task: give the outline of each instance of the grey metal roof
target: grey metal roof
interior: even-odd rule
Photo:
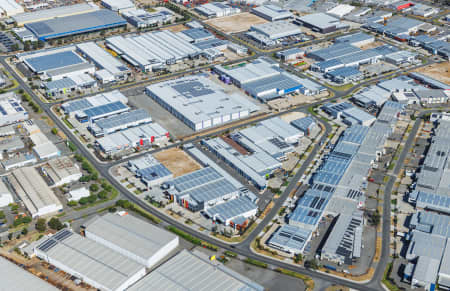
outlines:
[[[237,198],[230,200],[224,203],[219,204],[205,210],[210,216],[215,216],[219,217],[223,221],[225,221],[243,215],[247,212],[258,209],[257,205],[253,203],[250,199],[245,196],[242,196]]]
[[[374,36],[372,36],[362,32],[357,32],[359,33],[356,33],[344,36],[338,37],[335,39],[335,43],[347,43],[352,44],[363,41],[369,40],[373,40],[375,39]]]
[[[48,54],[40,56],[27,58],[25,62],[32,70],[38,73],[43,72],[50,70],[69,66],[86,62],[86,61],[73,51],[69,50],[65,50],[67,51],[57,52],[52,54]]]
[[[328,74],[334,77],[341,77],[345,78],[357,75],[362,75],[362,74],[357,68],[353,67],[342,67],[344,68],[339,68],[328,72],[327,74]]]
[[[301,228],[297,226],[291,225],[284,225],[277,229],[277,230],[272,236],[268,242],[268,244],[277,247],[279,247],[293,251],[297,253],[301,253],[310,237],[312,232],[311,230]]]
[[[323,212],[329,201],[332,195],[332,192],[325,191],[325,189],[320,190],[317,188],[309,188],[305,193],[298,201],[296,207],[293,212],[289,216],[289,224],[293,224],[300,223],[304,225],[309,225],[313,228],[316,226],[323,214]],[[333,190],[330,186],[329,191]]]
[[[297,18],[301,21],[322,29],[324,29],[335,26],[339,26],[340,24],[341,23],[339,19],[324,13],[312,13],[314,14],[310,14]]]
[[[264,16],[264,18],[267,18],[271,20],[276,20],[288,18],[292,17],[293,15],[289,10],[283,9],[275,5],[269,4],[267,5],[263,5],[253,8],[252,7],[252,12],[256,12],[259,14]]]
[[[244,291],[255,290],[262,291],[264,288],[221,264],[215,261],[209,261],[207,257],[199,253],[194,253],[184,250],[153,271],[127,290],[132,291],[152,290],[157,291],[173,290],[178,291],[190,290],[229,291]]]
[[[314,126],[316,126],[316,121],[311,116],[307,116],[307,117],[302,118],[291,121],[291,124],[295,127],[305,132],[308,130],[309,130]]]
[[[175,235],[163,229],[144,221],[129,214],[122,216],[118,214],[109,213],[102,216],[97,216],[85,223],[86,231],[126,251],[146,260],[152,257],[169,243],[177,239]]]
[[[135,262],[121,254],[109,248],[73,232],[67,229],[63,229],[37,246],[39,253],[43,253],[52,261],[56,261],[61,262],[60,266],[63,265],[68,267],[63,270],[67,272],[72,271],[76,275],[80,274],[84,277],[88,278],[102,286],[106,289],[114,290],[120,287],[127,281],[137,273],[142,271],[145,267]]]
[[[417,199],[416,203],[417,207],[425,209],[428,209],[450,214],[450,196],[444,194],[440,195],[435,193],[428,193],[423,191],[419,191],[417,195]]]
[[[61,6],[53,8],[47,9],[43,9],[25,13],[18,14],[11,17],[18,23],[31,22],[35,22],[44,19],[48,19],[58,17],[63,17],[69,15],[80,14],[89,12],[100,9],[96,4],[90,3],[82,3],[66,6]]]
[[[412,78],[417,79],[433,87],[434,88],[448,90],[450,89],[450,85],[444,83],[439,81],[432,78],[416,72],[413,72],[408,75],[412,77]]]
[[[55,291],[60,290],[47,282],[9,261],[6,258],[0,257],[0,269],[2,270],[0,274],[1,285],[4,286],[0,289],[7,290],[23,291],[34,290],[51,291]]]
[[[181,33],[185,35],[194,40],[209,38],[211,38],[215,36],[207,30],[203,28],[193,28],[191,29],[184,30],[179,33]]]
[[[103,28],[107,28],[124,25],[128,22],[112,10],[101,9],[92,12],[76,15],[57,18],[25,24],[25,27],[34,33],[40,39],[44,40],[91,31]]]
[[[151,119],[150,115],[144,108],[135,110],[112,116],[101,119],[95,121],[95,126],[103,130],[118,127],[122,125],[139,122],[140,120],[144,120]]]
[[[325,48],[314,51],[308,53],[308,56],[322,60],[322,61],[334,59],[340,57],[357,53],[363,51],[357,47],[351,45],[347,43],[337,43]]]

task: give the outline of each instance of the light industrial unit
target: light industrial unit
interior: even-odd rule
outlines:
[[[242,95],[237,93],[229,94],[225,93],[223,89],[203,75],[195,75],[172,80],[166,81],[151,85],[146,88],[146,93],[164,108],[181,120],[194,130],[201,130],[239,119],[246,118],[253,112],[259,110],[259,107],[247,99]]]
[[[305,229],[292,225],[284,225],[279,227],[276,231],[271,237],[267,243],[271,247],[282,251],[291,254],[300,254],[304,253],[305,248],[312,235],[312,231]]]
[[[142,157],[128,161],[126,167],[138,177],[149,187],[151,187],[155,185],[159,185],[173,178],[173,174],[162,164],[155,158],[150,154],[148,154]]]
[[[128,103],[127,97],[122,94],[119,90],[116,90],[108,92],[102,93],[93,96],[80,99],[63,103],[61,107],[65,114],[69,115],[70,117],[74,117],[85,110],[103,105],[110,104],[114,103],[118,101],[124,104]]]
[[[148,268],[152,268],[179,246],[179,240],[177,236],[167,231],[135,217],[129,214],[111,213],[101,216],[97,216],[86,222],[82,227],[83,232],[87,238],[92,240],[107,247]]]
[[[128,128],[133,127],[152,122],[152,119],[149,113],[144,109],[138,109],[114,115],[96,120],[89,128],[96,137],[105,135],[110,134],[114,132]]]
[[[22,167],[22,168],[14,170],[8,178],[15,192],[20,198],[24,202],[25,206],[33,218],[46,215],[53,214],[63,209],[62,205],[56,196],[38,172],[32,167]]]
[[[327,14],[323,13],[314,13],[303,16],[295,18],[295,22],[311,29],[318,32],[323,33],[329,33],[349,28],[349,25],[342,22],[339,19]]]
[[[269,4],[267,5],[263,5],[256,7],[252,8],[251,12],[256,15],[261,17],[269,21],[276,21],[289,19],[293,17],[293,15],[289,10],[283,9],[275,5]]]
[[[62,186],[62,185],[77,181],[81,178],[82,174],[79,167],[71,158],[67,157],[59,157],[61,158],[54,159],[49,161],[43,165],[40,166],[41,171],[48,179],[50,183],[50,186],[56,187],[57,186]]]
[[[124,290],[144,276],[146,271],[144,266],[134,261],[122,254],[106,246],[88,238],[84,238],[80,235],[68,229],[63,229],[39,244],[34,251],[36,256],[55,266],[55,267],[80,279],[93,287],[103,290],[113,291],[115,290],[120,291]]]
[[[21,104],[21,101],[17,97],[16,92],[8,92],[0,95],[0,126],[3,126],[23,121],[28,119],[29,117],[28,113]]]

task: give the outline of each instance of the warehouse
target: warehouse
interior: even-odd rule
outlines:
[[[209,18],[218,17],[228,16],[239,13],[242,11],[238,8],[232,7],[229,5],[225,3],[219,2],[211,2],[213,3],[208,3],[195,7],[195,9],[194,10],[200,14]]]
[[[100,119],[95,121],[89,128],[95,137],[103,136],[109,134],[128,128],[133,127],[152,122],[152,119],[148,112],[144,109],[139,109],[130,111]]]
[[[1,0],[0,5],[0,15],[3,17],[9,16],[13,16],[20,13],[23,13],[24,11],[23,7],[14,0]]]
[[[353,11],[355,8],[356,7],[351,5],[345,4],[340,4],[327,11],[327,14],[335,16],[339,18],[341,18]]]
[[[39,40],[46,41],[52,39],[92,32],[101,30],[126,26],[127,21],[114,12],[106,9],[101,9],[96,11],[77,15],[68,16],[30,23],[25,24],[25,27],[34,33]]]
[[[357,68],[353,67],[343,67],[333,70],[329,71],[324,74],[324,77],[327,78],[331,79],[332,81],[336,83],[341,84],[352,82],[357,82],[363,79],[364,77],[363,73],[360,72]]]
[[[200,211],[205,209],[241,196],[240,190],[230,182],[227,178],[222,175],[212,167],[206,167],[199,170],[175,178],[166,184],[170,185],[170,186],[168,191],[174,201],[175,201],[180,205],[194,212]]]
[[[14,170],[9,177],[9,181],[18,197],[22,200],[25,206],[33,218],[53,214],[63,209],[62,205],[58,199],[38,172],[32,167],[22,167],[22,168]]]
[[[436,89],[426,89],[424,90],[414,90],[414,94],[415,94],[417,98],[423,106],[427,106],[435,104],[444,104],[448,102],[450,97],[450,92],[444,91],[446,90]]]
[[[0,179],[0,207],[5,207],[12,203],[14,203],[13,197],[10,191],[5,183],[3,179]]]
[[[101,70],[96,73],[96,77],[102,81],[102,83],[107,83],[115,81],[124,81],[131,72],[127,66],[123,64],[117,59],[93,42],[88,42],[86,43],[82,43],[77,45],[77,49],[84,55],[92,61]]]
[[[404,50],[400,51],[388,54],[384,57],[384,60],[389,63],[396,65],[401,65],[407,63],[411,64],[412,63],[417,59],[418,54],[410,51],[409,51]]]
[[[96,144],[100,151],[108,155],[113,155],[123,151],[135,148],[146,147],[150,146],[154,144],[159,145],[168,141],[169,137],[169,132],[158,124],[156,123],[148,123],[150,124],[145,124],[135,127],[130,128],[107,135],[96,140]]]
[[[200,55],[201,50],[196,47],[177,34],[167,30],[150,32],[135,36],[115,36],[106,39],[106,45],[133,66],[145,72],[150,72],[154,69],[159,69],[167,64],[168,65],[190,58]]]
[[[127,290],[131,291],[152,290],[203,290],[216,291],[231,290],[235,291],[242,290],[263,291],[265,288],[253,282],[236,272],[226,267],[217,261],[211,260],[205,255],[197,251],[191,252],[184,250],[154,270]]]
[[[138,177],[148,186],[146,187],[152,187],[156,185],[160,185],[165,182],[173,178],[173,174],[162,164],[155,158],[150,154],[148,154],[142,157],[128,161],[126,167]]]
[[[152,268],[179,246],[179,240],[177,236],[163,229],[128,214],[109,213],[102,216],[96,216],[84,224],[82,228],[86,237],[115,251],[140,264],[148,268]]]
[[[19,100],[14,92],[7,92],[9,93],[0,94],[0,127],[3,126],[23,121],[28,119],[29,117],[28,113],[21,104],[21,101]]]
[[[78,90],[85,90],[85,89],[97,87],[97,81],[87,74],[81,74],[79,75],[75,75],[71,77],[66,77],[52,81],[42,83],[48,97],[54,97],[59,95],[63,95]]]
[[[293,18],[293,14],[290,11],[271,4],[267,4],[269,5],[263,5],[253,8],[252,8],[251,12],[256,15],[265,19],[269,21],[274,21],[285,20]]]
[[[115,102],[119,101],[124,104],[128,103],[127,97],[122,94],[119,90],[115,90],[109,92],[101,93],[93,96],[80,99],[63,103],[61,107],[65,114],[69,115],[71,117],[75,117],[75,115],[84,111],[85,110],[99,106],[109,104],[115,103]]]
[[[34,73],[40,75],[42,80],[52,79],[53,81],[61,79],[65,77],[70,77],[88,73],[91,74],[95,73],[95,66],[89,63],[74,51],[77,49],[73,46],[68,46],[66,47],[53,49],[43,50],[35,52],[18,54],[17,56],[20,61],[23,61],[26,66]]]
[[[412,72],[408,75],[412,78],[434,89],[437,89],[450,90],[450,85],[444,83],[437,80],[424,75],[416,72]]]
[[[47,137],[44,133],[42,133],[37,125],[33,123],[32,125],[25,123],[24,128],[28,131],[29,137],[33,144],[33,151],[40,160],[50,159],[56,157],[60,156],[61,152]]]
[[[131,0],[102,0],[101,3],[105,8],[121,13],[134,9],[135,9],[135,6]]]
[[[372,86],[367,87],[360,91],[356,94],[351,97],[352,101],[356,104],[365,108],[370,108],[368,107],[375,106],[380,107],[388,100],[391,95],[391,92],[375,85],[370,85]]]
[[[369,126],[376,120],[376,117],[371,115],[368,113],[354,106],[348,102],[344,102],[340,103],[328,103],[322,106],[322,110],[329,114],[335,118],[340,119],[345,123],[349,125],[360,124],[360,125]]]
[[[37,162],[37,161],[36,157],[32,154],[24,154],[22,155],[18,155],[20,156],[14,155],[12,158],[2,161],[2,165],[6,171],[8,171],[12,169],[31,165]]]
[[[239,227],[247,225],[248,218],[256,217],[258,211],[258,207],[246,196],[242,196],[237,198],[236,198],[214,206],[204,210],[205,215],[209,217],[215,222],[221,223],[227,226],[239,226]]]
[[[228,94],[218,85],[203,75],[192,75],[194,76],[184,77],[155,84],[146,87],[146,93],[164,108],[186,124],[194,130],[200,130],[205,129],[229,122],[248,117],[251,113],[259,110],[259,107],[238,93]]]
[[[415,203],[416,209],[425,210],[430,210],[435,211],[441,213],[450,214],[450,197],[446,194],[439,194],[422,191],[416,191],[416,190],[409,194],[408,201],[411,203]]]
[[[272,40],[276,40],[282,38],[294,36],[301,34],[302,32],[299,26],[288,21],[282,20],[283,21],[269,22],[255,25],[251,26],[250,30],[258,33]]]
[[[40,166],[40,170],[43,175],[48,179],[50,186],[55,187],[61,186],[65,184],[69,184],[73,182],[77,181],[81,178],[82,174],[80,169],[78,165],[73,162],[69,157],[60,157],[62,158],[54,159],[49,161],[45,164]]]
[[[189,29],[181,31],[178,35],[186,40],[190,43],[196,43],[203,42],[211,40],[216,39],[214,35],[210,32],[207,30],[203,28],[191,28],[193,29]]]
[[[349,44],[353,46],[358,46],[358,47],[372,43],[375,41],[375,37],[371,35],[361,32],[357,33],[356,33],[344,36],[338,37],[335,39],[335,43],[345,43]]]
[[[340,214],[324,245],[321,250],[321,260],[325,259],[340,264],[352,265],[354,261],[361,256],[362,240],[362,236],[364,221],[362,211],[357,210],[352,215]]]
[[[126,105],[119,101],[92,107],[81,111],[75,114],[76,119],[81,123],[89,122],[91,125],[96,119],[105,118],[113,115],[118,114],[129,111],[130,108]]]
[[[308,230],[292,225],[283,225],[277,229],[275,233],[272,235],[267,244],[271,247],[280,250],[289,254],[303,254],[308,241],[310,240],[312,234],[312,230]]]
[[[397,17],[388,21],[385,25],[381,24],[373,23],[368,23],[363,25],[368,29],[395,39],[401,41],[406,41],[409,37],[410,34],[415,33],[423,26],[427,23],[414,19],[405,17]]]
[[[69,191],[66,195],[68,201],[79,201],[81,198],[88,197],[92,194],[91,193],[86,187],[82,187]]]
[[[315,13],[296,18],[295,23],[297,23],[313,30],[322,33],[329,33],[349,28],[349,25],[341,22],[340,20],[332,16],[328,15],[324,13]]]
[[[272,61],[266,58],[259,58],[249,63],[243,63],[233,66],[226,66],[218,65],[213,68],[221,77],[226,82],[230,81],[246,91],[246,93],[262,102],[266,102],[283,96],[289,94],[299,92],[305,95],[315,95],[321,86],[311,81],[298,77],[279,68],[279,64]]]
[[[7,287],[10,290],[29,290],[52,291],[58,291],[59,289],[51,285],[46,281],[42,279],[23,268],[10,261],[6,258],[0,256],[0,268],[2,271],[2,285]]]
[[[317,61],[327,61],[353,54],[361,52],[362,50],[357,47],[350,44],[350,43],[343,42],[341,43],[336,43],[332,45],[325,48],[319,49],[308,53],[307,56],[316,60]]]
[[[301,48],[293,48],[277,52],[276,55],[279,58],[284,62],[289,61],[295,60],[304,56],[305,55],[305,51],[300,49]]]
[[[302,118],[291,121],[291,125],[303,132],[305,136],[309,136],[313,130],[315,130],[318,126],[318,125],[314,119],[313,117],[309,116]]]
[[[35,255],[59,269],[80,279],[84,282],[98,289],[111,291],[116,290],[120,291],[124,290],[141,278],[145,276],[145,267],[114,250],[88,238],[84,238],[80,235],[68,229],[63,229],[39,244],[35,249]]]
[[[47,9],[38,10],[30,12],[23,13],[15,15],[12,17],[18,26],[22,26],[28,23],[30,23],[48,20],[57,17],[63,17],[77,15],[95,11],[100,8],[92,2],[82,3],[73,5],[65,6],[61,6],[53,8]]]
[[[169,22],[175,17],[171,12],[165,10],[154,12],[153,13],[142,9],[133,9],[123,12],[122,11],[122,15],[129,23],[138,28],[144,28],[151,27],[164,24],[164,23]]]

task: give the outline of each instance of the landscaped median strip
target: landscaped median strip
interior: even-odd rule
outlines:
[[[188,241],[195,245],[201,246],[210,250],[214,251],[218,251],[218,247],[214,245],[197,238],[173,226],[169,226],[165,227],[170,231]]]
[[[388,263],[384,272],[382,280],[383,285],[392,291],[396,291],[400,290],[398,286],[395,285],[395,283],[393,283],[389,277],[392,270],[392,263]]]

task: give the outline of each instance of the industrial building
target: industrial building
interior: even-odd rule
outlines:
[[[367,23],[362,26],[375,32],[395,39],[401,41],[407,41],[411,34],[418,32],[421,27],[425,26],[427,23],[415,19],[404,17],[397,17],[395,18],[389,19],[385,25],[381,23]]]
[[[38,172],[32,167],[23,167],[12,171],[11,175],[8,178],[14,191],[23,202],[25,206],[33,218],[53,214],[63,209],[62,205],[56,196]]]
[[[23,13],[24,11],[23,7],[18,3],[14,0],[2,0],[0,3],[0,15],[3,17],[9,16],[13,16],[20,13]]]
[[[242,225],[246,226],[246,222],[248,218],[255,218],[258,211],[258,208],[256,204],[251,201],[249,197],[245,196],[241,196],[239,197],[225,202],[206,209],[205,208],[204,213],[214,221],[222,224],[228,226],[232,226],[238,228]]]
[[[14,202],[12,195],[8,187],[3,180],[4,179],[0,179],[0,207],[5,207]]]
[[[81,178],[82,174],[80,169],[78,165],[74,161],[68,157],[62,157],[55,159],[51,160],[44,164],[40,166],[40,170],[43,175],[47,178],[50,186],[54,187],[61,186],[65,184],[69,184],[73,182],[77,181]]]
[[[250,30],[256,32],[261,35],[271,40],[277,40],[283,38],[294,36],[298,35],[302,33],[301,28],[297,25],[288,21],[284,20],[279,20],[281,21],[269,22],[255,25],[251,26]]]
[[[300,49],[301,48],[293,48],[277,52],[276,55],[279,58],[284,62],[289,61],[295,60],[304,56],[305,55],[305,51]]]
[[[145,266],[140,264],[120,253],[106,246],[88,238],[86,238],[67,229],[63,229],[39,244],[35,249],[36,256],[63,271],[76,277],[95,288],[102,290],[116,290],[121,291],[126,289],[141,278],[145,276],[146,271]]]
[[[360,125],[354,125],[346,129],[332,150],[313,175],[309,185],[311,185],[299,199],[295,208],[288,216],[288,223],[308,230],[315,231],[319,222],[324,215],[329,214],[335,216],[344,214],[352,216],[354,212],[364,206],[365,197],[363,192],[365,188],[364,184],[373,162],[377,160],[384,152],[384,148],[388,137],[392,134],[398,116],[403,109],[403,105],[388,100],[384,105],[377,119],[371,127]],[[335,251],[330,251],[328,258],[334,260],[340,258],[338,254],[331,255]],[[340,231],[336,230],[336,237],[341,238]],[[336,241],[329,246],[337,246]],[[358,235],[354,239],[362,237]],[[354,258],[353,253],[350,258]]]
[[[150,154],[148,154],[142,157],[128,161],[126,167],[138,177],[140,178],[143,183],[147,185],[147,187],[152,187],[156,185],[160,185],[172,179],[174,175],[168,169],[155,158]]]
[[[342,67],[337,69],[329,71],[324,74],[324,77],[327,78],[331,79],[332,81],[336,83],[341,84],[352,82],[357,82],[363,79],[364,77],[363,73],[358,70],[357,68],[353,67]]]
[[[353,11],[355,8],[356,7],[351,5],[345,4],[340,4],[332,8],[327,11],[327,14],[330,15],[337,16],[335,17],[341,18]]]
[[[154,144],[159,145],[168,141],[169,137],[169,132],[157,123],[150,123],[146,124],[143,124],[139,126],[129,128],[107,135],[96,140],[96,146],[101,152],[107,155],[115,155],[126,150],[130,150],[136,148],[148,147]]]
[[[389,91],[375,85],[370,85],[372,86],[367,87],[353,95],[351,98],[354,103],[364,108],[368,108],[372,106],[381,107],[390,97],[392,92]]]
[[[87,74],[81,74],[70,77],[66,77],[52,81],[46,82],[45,81],[42,85],[44,88],[48,97],[55,97],[59,95],[63,95],[78,90],[82,91],[91,88],[97,87],[97,81]]]
[[[173,200],[182,206],[194,212],[203,210],[225,202],[240,196],[240,190],[235,186],[224,176],[212,167],[206,167],[199,170],[178,177],[166,183],[171,186],[168,190]]]
[[[21,104],[20,100],[14,92],[8,92],[6,93],[0,94],[0,127],[3,126],[23,121],[28,119],[29,117],[28,113]]]
[[[352,265],[354,260],[361,257],[362,239],[363,227],[364,223],[363,212],[358,210],[351,214],[340,214],[324,245],[320,251],[322,261],[324,259],[341,264]]]
[[[179,237],[163,229],[135,217],[129,214],[111,213],[101,216],[96,216],[85,223],[82,228],[86,238],[90,239],[111,249],[148,268],[152,268],[179,246]]]
[[[280,250],[289,254],[303,254],[307,243],[310,239],[312,234],[312,230],[308,230],[292,225],[283,225],[276,230],[267,243],[271,247]]]
[[[22,26],[28,23],[38,22],[47,20],[52,19],[58,17],[63,17],[77,15],[92,12],[97,10],[100,8],[92,2],[88,2],[86,3],[82,3],[66,6],[61,6],[53,8],[33,11],[19,14],[17,14],[12,17],[18,26]]]
[[[446,84],[435,79],[416,72],[413,72],[409,74],[410,77],[426,85],[431,88],[435,89],[450,90],[450,85]]]
[[[106,9],[100,9],[95,11],[77,15],[61,17],[25,24],[25,27],[34,33],[39,40],[46,41],[52,39],[65,37],[96,31],[120,27],[124,26],[127,24],[126,20],[121,17],[114,12]]]
[[[339,19],[327,14],[323,13],[313,13],[315,14],[310,14],[303,16],[295,18],[295,23],[297,23],[311,29],[311,30],[319,32],[324,34],[334,32],[340,30],[348,29],[349,25],[341,22]]]
[[[105,8],[121,13],[134,9],[135,9],[135,7],[134,3],[130,0],[102,0],[101,3]]]
[[[178,35],[186,40],[190,43],[199,43],[215,39],[217,38],[210,32],[207,29],[203,28],[194,28],[190,29],[184,30],[178,33]]]
[[[298,77],[279,68],[279,64],[272,61],[266,58],[259,58],[249,63],[241,64],[234,66],[225,66],[219,65],[214,67],[214,71],[218,73],[225,82],[231,82],[246,91],[246,93],[259,100],[265,102],[281,97],[288,94],[299,92],[305,95],[316,95],[326,90],[324,87],[312,81]]]
[[[404,279],[411,283],[412,288],[422,287],[428,290],[433,290],[437,282],[445,288],[450,285],[448,281],[449,274],[448,265],[449,243],[450,231],[449,227],[450,223],[449,216],[437,214],[432,212],[418,211],[412,215],[409,226],[411,230],[408,237],[409,245],[406,254],[406,259],[411,262],[405,267]]]
[[[228,94],[218,85],[203,75],[195,75],[162,82],[148,86],[145,90],[147,94],[164,108],[195,131],[205,129],[247,117],[252,113],[258,111],[259,107],[238,93]]]
[[[309,136],[313,130],[315,130],[319,126],[315,120],[312,116],[308,116],[303,118],[302,118],[291,121],[290,124],[301,131],[302,131],[305,136]]]
[[[58,291],[59,289],[49,284],[49,283],[28,271],[5,258],[0,256],[0,268],[2,271],[2,285],[11,290],[31,290],[54,291]]]
[[[322,110],[333,117],[342,120],[345,124],[350,125],[361,124],[359,125],[370,126],[376,119],[376,117],[354,106],[348,102],[342,102],[340,103],[328,103],[322,106]]]
[[[86,110],[93,108],[118,102],[125,104],[129,103],[127,97],[122,94],[119,90],[115,90],[109,92],[101,93],[93,96],[71,101],[66,102],[61,105],[61,108],[65,114],[71,116],[69,117],[74,117],[78,114],[80,114]]]
[[[202,5],[196,6],[194,10],[198,13],[209,18],[218,17],[228,16],[239,13],[241,12],[240,8],[230,6],[230,5],[225,3],[219,2],[214,2],[210,3],[207,3]]]
[[[294,151],[293,144],[297,143],[304,134],[280,118],[276,117],[261,122],[254,126],[235,132],[231,133],[229,138],[215,138],[206,140],[202,140],[202,144],[206,145],[209,150],[233,168],[240,174],[250,181],[259,189],[264,189],[268,186],[266,177],[271,175],[275,170],[280,169],[282,165],[281,161],[287,159],[287,154]]]
[[[197,251],[191,252],[184,250],[154,270],[127,290],[131,291],[152,290],[198,290],[203,289],[213,291],[231,290],[235,291],[242,290],[263,291],[264,288],[218,262],[210,260],[207,256]]]
[[[66,195],[66,197],[68,201],[79,201],[81,198],[88,197],[92,194],[90,192],[86,187],[82,187],[69,191]]]
[[[34,123],[30,124],[28,123],[24,123],[23,126],[27,132],[29,137],[33,144],[33,151],[37,157],[41,160],[49,159],[60,156],[61,153],[59,149],[49,140],[45,134],[41,132],[40,128]]]
[[[131,74],[130,69],[125,65],[108,53],[94,42],[87,42],[87,43],[76,44],[77,49],[97,66],[100,70],[96,72],[95,76],[103,83],[108,83],[116,81],[123,81],[127,79],[127,76]]]
[[[149,113],[144,109],[138,109],[118,114],[96,120],[95,123],[91,124],[89,128],[95,137],[98,137],[110,134],[118,131],[148,123],[152,123],[152,119]]]
[[[252,8],[251,12],[256,15],[261,17],[269,21],[274,21],[285,20],[293,18],[293,15],[289,10],[283,9],[277,6],[272,4],[267,4],[269,5],[263,5],[253,8]]]
[[[2,161],[2,165],[5,170],[8,171],[12,169],[31,165],[36,163],[37,161],[36,157],[32,154],[24,154],[20,155],[15,155],[11,158],[4,161]]]
[[[93,74],[95,71],[95,66],[92,65],[75,52],[75,46],[67,46],[61,48],[51,49],[25,53],[17,54],[17,58],[21,61],[34,73],[41,76],[41,79],[45,80],[50,79],[54,81],[67,77],[71,77],[88,73]]]
[[[130,36],[115,36],[106,39],[106,45],[130,64],[144,72],[150,72],[154,70],[160,69],[166,65],[174,64],[179,61],[200,55],[201,50],[177,34],[167,30],[144,33],[140,35]]]
[[[143,9],[134,9],[123,12],[122,11],[122,15],[129,23],[138,28],[144,28],[151,27],[164,24],[171,21],[174,17],[173,13],[166,10],[163,10],[155,12],[149,12]]]
[[[375,37],[371,35],[361,32],[360,32],[352,34],[338,37],[337,37],[334,42],[337,43],[345,43],[349,44],[353,46],[361,46],[369,44],[374,42],[375,41]]]

